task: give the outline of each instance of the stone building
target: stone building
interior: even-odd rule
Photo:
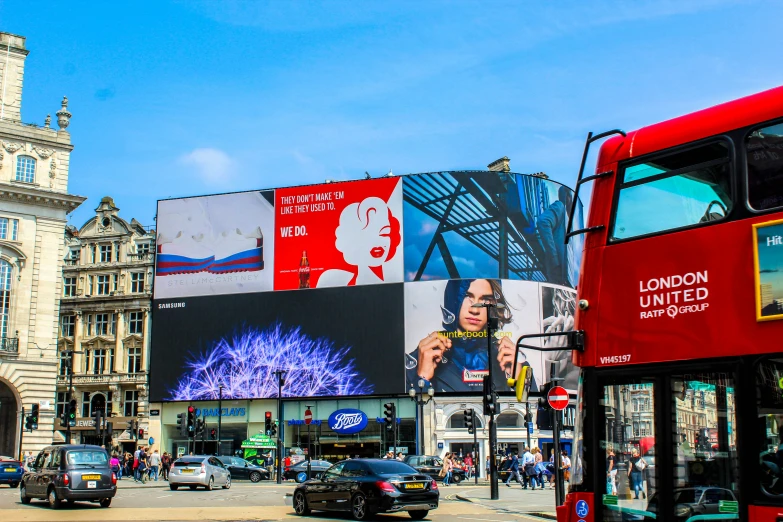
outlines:
[[[69,165],[73,147],[67,129],[71,115],[67,108],[67,98],[63,99],[61,109],[56,113],[59,130],[51,129],[51,117],[41,114],[42,125],[21,123],[21,103],[25,61],[28,55],[24,37],[0,32],[0,455],[19,455],[22,407],[29,412],[34,404],[40,407],[38,429],[24,434],[22,449],[36,451],[52,441],[57,364],[57,326],[62,289],[61,274],[64,252],[62,239],[68,214],[86,199],[68,193]]]
[[[95,432],[93,416],[97,410],[114,426],[113,446],[133,450],[136,443],[127,421],[137,420],[139,428],[148,433],[147,385],[151,295],[153,279],[155,232],[133,219],[129,222],[121,218],[112,198],[105,196],[95,210],[96,214],[80,228],[67,227],[65,237],[65,264],[62,274],[62,298],[58,344],[60,356],[57,381],[56,412],[57,418],[63,415],[69,402],[68,385],[73,382],[73,399],[77,400],[76,426],[72,428],[71,438],[76,443],[102,443]],[[66,436],[66,429],[57,422],[54,428]],[[73,376],[69,375],[71,350],[73,353]]]

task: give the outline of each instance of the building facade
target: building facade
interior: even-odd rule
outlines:
[[[60,321],[58,344],[59,361],[57,372],[56,417],[62,417],[71,399],[77,402],[76,426],[71,429],[72,443],[101,443],[92,419],[96,412],[113,425],[112,447],[134,450],[140,432],[142,441],[149,430],[147,392],[148,358],[155,232],[135,220],[127,221],[121,218],[112,198],[105,196],[95,210],[95,215],[80,228],[68,227],[65,233],[64,251],[65,263],[62,271]],[[65,437],[67,429],[58,421],[54,428]],[[131,434],[129,421],[138,421],[138,430]],[[72,396],[68,392],[68,385],[73,382]]]
[[[24,37],[0,32],[0,455],[19,455],[20,451],[36,451],[52,441],[57,367],[57,325],[62,288],[61,275],[64,253],[62,239],[68,214],[86,199],[68,193],[70,155],[73,149],[67,129],[71,115],[67,108],[67,98],[63,99],[60,110],[56,113],[59,130],[51,129],[51,117],[42,115],[43,125],[21,123],[21,104],[25,61],[28,55]],[[23,409],[29,413],[34,405],[40,408],[38,429],[24,434],[20,442]]]

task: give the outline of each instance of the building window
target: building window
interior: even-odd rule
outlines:
[[[72,297],[76,296],[76,277],[65,277],[64,280],[64,297]]]
[[[108,245],[100,245],[100,262],[105,263],[111,262],[112,258],[112,245],[110,244]]]
[[[151,250],[150,249],[150,243],[146,242],[144,243],[138,243],[137,246],[137,254],[141,256],[142,255],[149,254]]]
[[[108,335],[109,325],[109,314],[105,313],[100,314],[95,314],[95,335]]]
[[[91,336],[95,334],[93,334],[94,326],[94,318],[92,314],[87,314],[85,317],[85,326],[86,336]]]
[[[144,290],[144,286],[145,274],[142,272],[138,273],[131,273],[131,293],[142,293]]]
[[[91,263],[95,263],[96,261],[96,254],[97,248],[94,244],[90,246],[90,257]]]
[[[67,397],[67,392],[57,392],[56,397],[56,417],[62,417],[65,413],[68,402]]]
[[[12,273],[12,266],[7,261],[0,259],[0,338],[6,338],[8,334],[10,326],[10,305]]]
[[[59,354],[59,368],[58,375],[64,377],[69,375],[70,367],[70,354],[66,351],[61,351]]]
[[[61,337],[73,337],[75,330],[75,316],[71,315],[66,315],[61,317]]]
[[[16,181],[20,181],[28,183],[33,183],[35,179],[35,174],[36,160],[29,156],[19,156],[17,160],[16,177]]]
[[[18,239],[18,227],[19,223],[18,219],[4,218],[0,218],[0,239],[15,241]]]
[[[109,331],[109,335],[117,336],[117,314],[112,312],[111,317],[111,321]]]
[[[129,314],[128,329],[129,334],[143,334],[143,312],[130,312]]]
[[[106,364],[106,349],[95,349],[94,352],[94,360],[93,373],[97,375],[98,374],[102,374],[105,372]]]
[[[129,391],[125,391],[124,416],[129,417],[135,417],[138,415],[138,411],[139,391]]]
[[[100,412],[104,418],[108,418],[111,412],[110,407],[110,402],[107,402],[106,396],[101,393],[94,393],[90,400],[89,407],[89,416],[92,417],[96,412]]]
[[[128,373],[141,373],[141,347],[133,347],[128,349],[128,362],[127,369]]]
[[[497,416],[496,423],[498,428],[516,428],[522,426],[520,422],[521,419],[519,414],[515,412],[504,412]]]
[[[118,288],[118,274],[112,274],[112,290],[113,292],[117,292]]]
[[[108,295],[109,293],[110,275],[97,275],[97,295]]]
[[[115,349],[110,347],[109,352],[109,368],[108,366],[109,373],[114,373],[115,363]]]
[[[84,350],[84,373],[88,373],[90,372],[91,354],[92,352],[89,350]]]

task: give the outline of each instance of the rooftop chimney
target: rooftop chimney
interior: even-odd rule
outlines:
[[[490,163],[488,166],[489,171],[498,172],[510,172],[509,158],[505,156],[501,158]]]
[[[3,32],[0,32],[0,119],[19,122],[21,118],[21,103],[25,60],[29,52],[25,47],[25,37]]]

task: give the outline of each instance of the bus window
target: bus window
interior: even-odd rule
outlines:
[[[746,140],[746,147],[748,202],[751,208],[758,211],[783,207],[783,123],[774,125],[755,130],[749,134]]]
[[[683,228],[724,219],[732,209],[729,148],[724,142],[720,141],[679,152],[628,165],[621,170],[622,180],[619,192],[611,239],[619,240]]]
[[[655,519],[654,500],[656,495],[657,473],[655,462],[655,425],[654,386],[651,381],[636,381],[631,383],[615,384],[604,386],[601,403],[605,411],[606,425],[604,437],[599,443],[605,452],[606,488],[603,498],[603,520],[609,522],[618,522],[627,520],[629,516],[648,516]]]
[[[722,502],[737,502],[738,466],[736,448],[736,417],[733,379],[726,374],[718,373],[680,375],[672,377],[673,423],[674,495],[676,520],[687,520],[698,514],[705,513],[713,514],[713,520],[729,520],[735,518],[735,514],[727,514],[721,519],[719,508]]]
[[[764,495],[779,498],[783,497],[783,448],[781,444],[783,436],[783,374],[783,359],[772,359],[760,363],[757,368],[757,436],[760,443],[760,453],[759,457],[761,489]]]

